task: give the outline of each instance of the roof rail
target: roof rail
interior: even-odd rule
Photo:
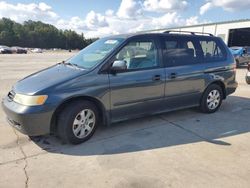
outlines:
[[[187,33],[193,35],[198,35],[196,34],[201,35],[215,36],[213,34],[209,33],[199,32],[185,31],[180,31],[172,30],[168,30],[163,32],[164,33],[168,33],[166,34],[175,33],[181,33],[179,34],[183,33]]]

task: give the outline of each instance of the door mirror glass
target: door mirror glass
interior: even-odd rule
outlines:
[[[114,62],[111,68],[113,71],[120,71],[128,69],[127,68],[127,64],[125,60],[118,60],[114,61]]]

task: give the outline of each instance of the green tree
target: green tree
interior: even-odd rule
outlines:
[[[28,47],[39,48],[43,48],[47,49],[51,48],[74,49],[82,49],[91,43],[96,39],[85,39],[84,34],[79,34],[74,31],[70,30],[59,30],[54,25],[46,24],[40,21],[34,21],[30,20],[26,21],[22,24],[17,23],[7,18],[2,18],[0,21],[0,45],[17,46]]]

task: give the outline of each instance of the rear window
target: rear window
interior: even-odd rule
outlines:
[[[163,49],[164,60],[165,64],[169,67],[176,66],[180,66],[193,64],[200,63],[201,61],[201,57],[199,54],[198,45],[197,47],[197,42],[191,38],[178,37],[174,38],[170,37],[169,38],[165,38]]]
[[[199,39],[203,54],[204,62],[211,62],[222,61],[226,59],[226,52],[221,43],[215,40],[214,40],[208,39],[210,40],[200,40]]]

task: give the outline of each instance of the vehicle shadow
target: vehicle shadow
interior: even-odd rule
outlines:
[[[246,98],[233,96],[229,96],[224,102],[220,109],[217,113],[209,114],[203,114],[195,109],[190,109],[177,111],[154,116],[147,117],[114,124],[108,127],[100,127],[92,138],[88,141],[79,145],[64,145],[54,136],[45,136],[30,138],[40,147],[49,152],[80,156],[117,154],[157,149],[174,146],[199,142],[207,142],[210,144],[215,144],[222,147],[228,147],[232,144],[227,141],[227,137],[247,133],[250,131],[249,117],[250,111],[250,98]]]

